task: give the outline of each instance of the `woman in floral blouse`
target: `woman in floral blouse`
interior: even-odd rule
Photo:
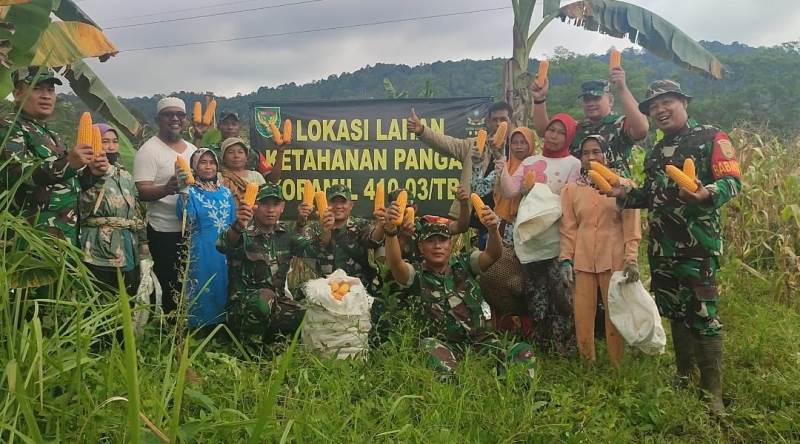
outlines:
[[[200,148],[192,155],[191,166],[195,180],[194,184],[184,189],[177,205],[177,217],[185,224],[187,240],[189,248],[189,267],[184,292],[187,298],[188,310],[188,325],[192,328],[208,327],[224,322],[228,287],[228,270],[225,256],[216,250],[216,240],[235,220],[236,203],[233,194],[218,179],[218,161],[216,155],[210,149]]]

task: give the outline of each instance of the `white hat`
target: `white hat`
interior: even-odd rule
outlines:
[[[158,101],[157,106],[157,113],[158,113],[165,108],[170,107],[175,107],[180,108],[184,112],[186,112],[186,108],[185,103],[182,99],[175,97],[166,97]]]

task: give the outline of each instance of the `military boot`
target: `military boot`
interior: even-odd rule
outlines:
[[[696,347],[695,352],[697,356],[701,377],[701,386],[709,403],[709,408],[712,414],[716,416],[724,415],[725,411],[722,395],[722,348],[723,339],[720,334],[719,336],[698,336],[695,340]]]
[[[677,371],[674,381],[674,385],[679,388],[687,388],[691,379],[692,373],[695,366],[694,336],[691,331],[682,320],[670,320],[671,331],[676,363]]]

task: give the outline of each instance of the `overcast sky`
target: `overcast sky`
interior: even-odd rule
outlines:
[[[80,6],[102,27],[121,53],[105,63],[91,62],[106,84],[117,94],[126,97],[178,91],[210,91],[226,96],[250,92],[261,86],[275,86],[289,82],[304,83],[381,62],[414,65],[442,60],[481,59],[510,56],[513,17],[508,0],[87,0],[80,0]],[[800,2],[796,0],[772,0],[768,3],[749,0],[628,0],[662,16],[697,40],[737,41],[753,46],[769,46],[800,38]],[[627,42],[586,31],[555,21],[547,29],[536,43],[532,57],[548,56],[558,45],[579,53],[605,53],[610,46],[625,47]],[[126,50],[162,45],[301,31],[321,28],[502,7],[507,9],[413,21],[185,47],[139,51]],[[212,17],[115,29],[109,28],[147,22],[284,4],[292,5]],[[534,12],[532,30],[541,18],[541,10]]]

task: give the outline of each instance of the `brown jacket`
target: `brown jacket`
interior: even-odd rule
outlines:
[[[641,231],[639,210],[620,210],[616,203],[616,199],[600,195],[598,191],[590,186],[577,183],[569,183],[561,193],[562,217],[560,223],[561,243],[559,260],[569,259],[573,260],[574,270],[591,273],[622,270],[624,263],[637,261],[639,243],[641,239]]]
[[[460,139],[447,135],[434,132],[430,128],[426,126],[419,138],[427,145],[441,154],[454,158],[462,163],[462,169],[460,177],[461,184],[467,187],[467,192],[471,194],[472,188],[470,181],[472,173],[473,161],[473,154],[475,143],[475,138]],[[485,149],[481,156],[481,161],[484,171],[492,164],[491,152],[497,150]],[[455,199],[448,214],[452,218],[457,218],[459,214],[459,201]]]

